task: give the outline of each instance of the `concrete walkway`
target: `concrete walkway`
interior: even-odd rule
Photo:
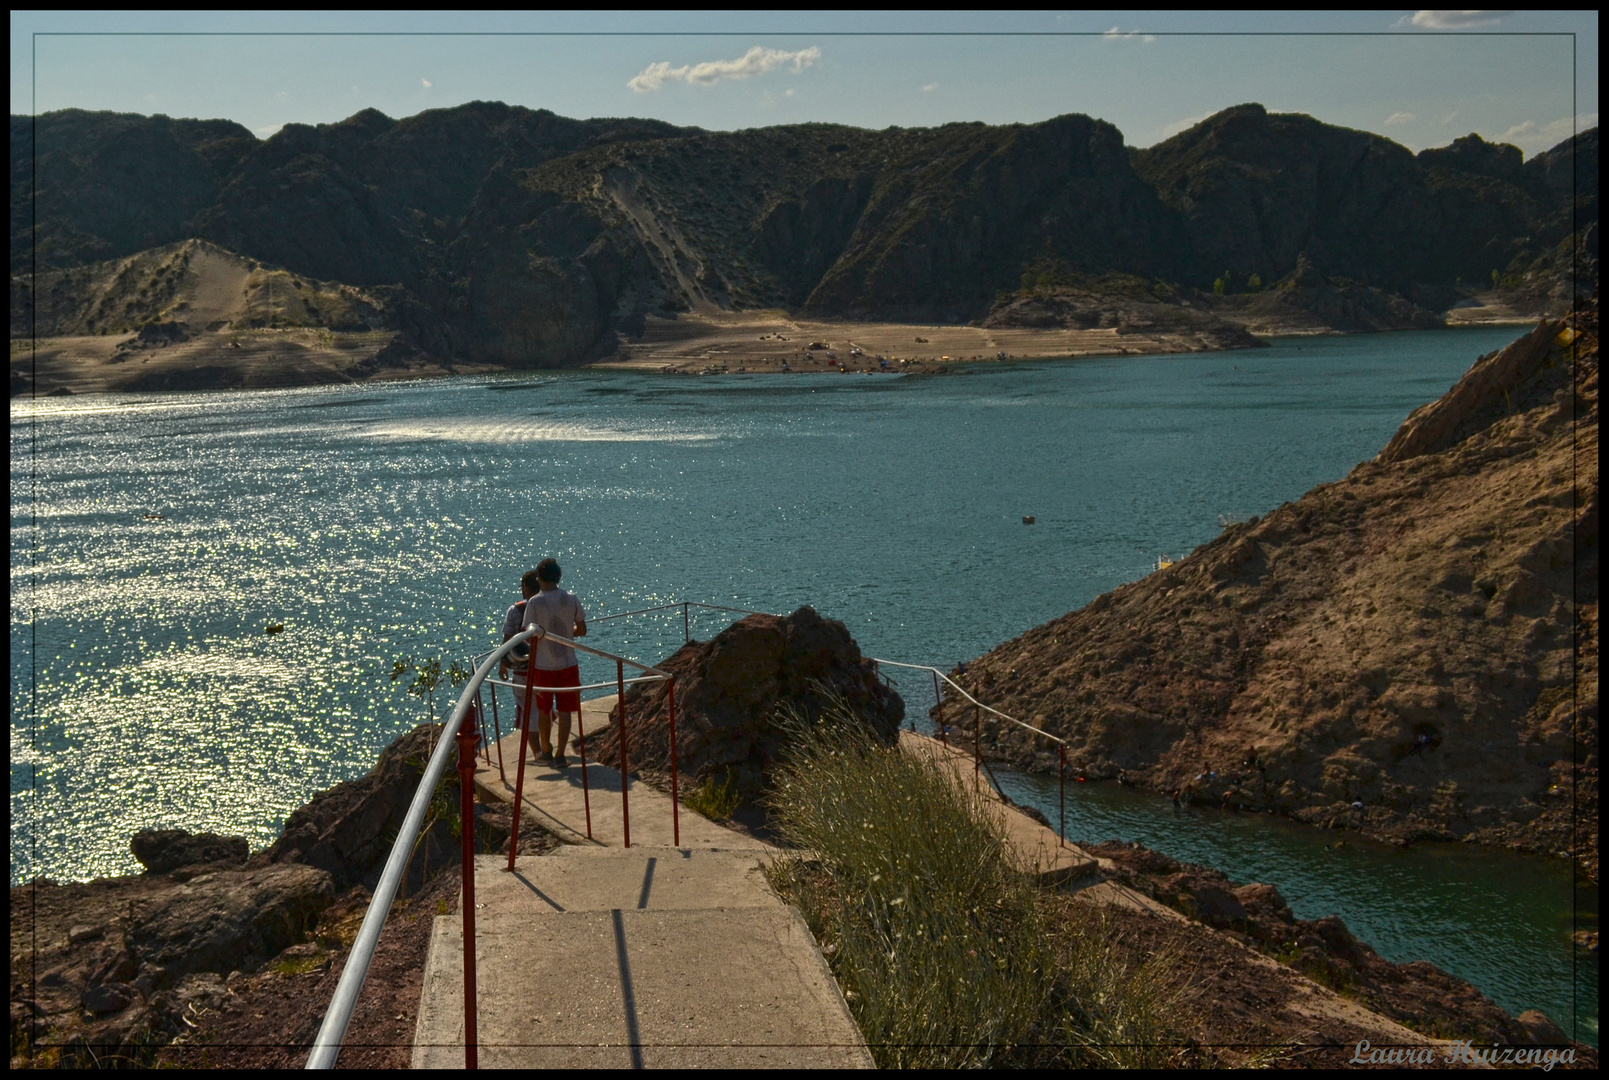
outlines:
[[[1113,862],[1095,857],[1074,843],[1063,841],[1057,832],[1003,801],[984,770],[977,768],[968,749],[907,730],[901,732],[901,747],[904,752],[923,755],[943,767],[962,789],[974,795],[1005,837],[1023,870],[1037,874],[1043,883],[1056,885],[1090,903],[1123,907],[1175,921],[1187,921],[1183,915],[1136,890],[1107,879],[1105,872],[1116,870]]]
[[[680,846],[672,846],[671,799],[634,780],[628,790],[631,849],[625,849],[620,774],[614,769],[589,765],[591,840],[587,838],[588,798],[583,789],[578,754],[567,771],[526,761],[524,810],[565,843],[549,856],[519,858],[510,874],[506,856],[476,857],[476,947],[479,1063],[482,1067],[717,1068],[872,1068],[872,1057],[802,916],[773,893],[762,874],[776,850],[682,808]],[[436,917],[425,972],[412,1061],[414,1068],[463,1068],[464,1054],[462,930],[460,913]],[[474,777],[480,797],[514,802],[518,736],[504,737],[500,773],[497,747]],[[588,702],[586,730],[596,738],[612,702]]]
[[[632,846],[674,847],[701,847],[730,848],[736,846],[769,848],[764,844],[725,828],[682,806],[679,811],[679,838],[675,834],[670,795],[633,779],[623,804],[619,770],[589,763],[583,772],[580,754],[572,747],[568,757],[569,767],[563,771],[534,762],[534,737],[526,758],[524,800],[525,812],[566,844],[623,847],[628,821]],[[474,778],[481,799],[513,803],[518,774],[518,733],[509,733],[491,749],[491,764],[481,760]],[[583,703],[588,742],[594,746],[608,725],[608,712],[614,698]]]

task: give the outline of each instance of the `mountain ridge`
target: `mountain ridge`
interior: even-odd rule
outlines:
[[[1151,149],[1128,148],[1113,124],[1075,113],[1032,124],[962,124],[876,131],[818,123],[714,133],[640,118],[579,120],[496,102],[476,102],[396,120],[369,108],[333,125],[289,125],[262,141],[235,123],[75,111],[12,118],[12,314],[30,305],[34,254],[44,274],[197,238],[290,273],[362,289],[397,289],[390,318],[417,348],[445,357],[529,367],[573,363],[610,354],[650,316],[695,310],[783,309],[814,318],[977,324],[1057,281],[1123,274],[1209,305],[1295,277],[1378,291],[1436,315],[1480,283],[1509,287],[1533,313],[1567,303],[1596,270],[1596,129],[1530,160],[1473,135],[1416,155],[1385,138],[1247,104],[1225,110]],[[1372,325],[1422,325],[1424,318],[1380,302]],[[1573,202],[1577,174],[1594,182]]]

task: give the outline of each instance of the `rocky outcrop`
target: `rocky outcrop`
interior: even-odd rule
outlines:
[[[11,1032],[14,1059],[34,1064],[93,1065],[111,1059],[138,1066],[193,1025],[192,1011],[216,1008],[232,996],[238,974],[277,969],[297,973],[325,952],[307,939],[315,933],[337,947],[349,943],[419,781],[437,729],[425,724],[389,745],[368,775],[324,791],[290,816],[280,840],[248,861],[244,838],[151,829],[136,834],[130,845],[147,870],[141,875],[62,884],[41,879],[10,890]],[[426,830],[413,858],[403,895],[415,895],[431,867],[457,866],[458,788],[444,782],[436,794]],[[500,806],[478,809],[473,827],[477,852],[507,850],[509,812]],[[521,854],[542,854],[558,842],[528,822],[521,836]]]
[[[969,665],[961,681],[987,703],[1069,739],[1071,760],[1091,778],[1116,776],[1209,804],[1275,809],[1311,823],[1398,839],[1458,838],[1553,853],[1575,849],[1586,875],[1596,878],[1598,467],[1598,321],[1595,301],[1574,320],[1552,321],[1478,364],[1443,399],[1414,413],[1379,457],[1256,520],[1233,526],[1187,558],[1004,644]],[[985,734],[997,755],[1027,767],[1053,768],[1050,752],[1015,733]],[[1591,813],[1589,826],[1573,827],[1578,812]]]
[[[135,858],[152,874],[167,873],[185,867],[207,864],[241,865],[246,862],[249,852],[247,840],[243,837],[231,837],[208,833],[192,834],[184,830],[142,830],[133,836],[130,846]]]
[[[1399,965],[1385,959],[1351,934],[1341,919],[1333,915],[1309,921],[1296,919],[1276,888],[1259,882],[1237,887],[1216,870],[1178,861],[1135,844],[1114,841],[1085,847],[1090,854],[1116,865],[1107,876],[1275,958],[1376,1013],[1434,1037],[1503,1045],[1571,1045],[1568,1036],[1543,1014],[1533,1009],[1516,1019],[1468,983],[1423,961]]]
[[[225,976],[263,963],[306,936],[335,898],[330,875],[306,866],[268,866],[249,869],[207,869],[192,877],[185,870],[64,885],[42,880],[11,889],[11,1029],[13,1053],[27,1046],[40,1062],[87,1065],[112,1057],[133,1065],[148,1061],[153,1050],[185,1030],[188,1010],[217,1004],[226,993]]]
[[[276,865],[236,871],[223,871],[202,875],[180,883],[156,902],[139,908],[124,937],[129,954],[161,987],[177,976],[203,971],[226,973],[273,956],[297,941],[317,922],[318,915],[334,901],[336,891],[330,874],[309,866]]]
[[[776,723],[780,706],[790,706],[808,719],[820,716],[831,697],[841,698],[883,741],[895,739],[903,714],[902,698],[879,680],[873,663],[865,658],[842,622],[824,619],[807,605],[785,617],[750,614],[705,642],[691,642],[657,666],[675,676],[678,768],[684,785],[706,777],[731,778],[742,795],[750,798],[767,787],[769,772],[786,740]],[[626,694],[628,756],[631,769],[668,775],[670,767],[669,693],[665,683],[635,684]],[[614,722],[601,740],[588,746],[601,762],[618,766],[620,725]]]
[[[1110,329],[1123,334],[1175,335],[1181,348],[1229,349],[1267,347],[1268,343],[1248,333],[1242,325],[1220,318],[1197,293],[1194,305],[1173,290],[1157,287],[1125,275],[1108,275],[1082,288],[1075,286],[1029,286],[1014,296],[1002,297],[979,325],[988,328],[1039,328]]]
[[[372,889],[378,879],[416,791],[440,730],[433,725],[422,725],[387,746],[369,773],[321,792],[291,814],[278,841],[252,860],[254,864],[293,863],[319,868],[329,874],[340,891],[359,884]],[[439,866],[459,851],[453,827],[458,807],[457,774],[449,767],[432,804],[438,811],[429,817],[409,867],[409,888],[417,888],[433,865]]]

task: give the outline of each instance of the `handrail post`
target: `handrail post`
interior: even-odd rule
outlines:
[[[1064,743],[1058,743],[1059,777],[1059,820],[1060,846],[1065,846],[1065,794],[1066,772],[1066,749]]]
[[[587,836],[590,841],[593,837],[590,810],[590,800],[585,743],[584,720],[584,712],[581,708],[576,712],[578,734],[576,745],[580,756],[583,785],[583,795]]]
[[[520,719],[520,732],[516,786],[506,871],[511,873],[515,868],[515,864],[519,826],[523,810],[523,783],[531,717],[534,701],[534,673],[535,647],[533,644],[529,658],[531,663],[526,669],[524,714]]]
[[[476,747],[479,737],[477,718],[479,704],[478,696],[468,711],[457,735],[462,849],[462,909],[465,1046],[465,1069],[478,1069],[478,1053],[474,878],[474,780]]]
[[[504,769],[502,739],[500,728],[500,721],[498,713],[496,684],[493,684],[490,694],[494,721],[494,730],[496,735],[499,775],[502,782],[506,785],[506,773]]]
[[[482,693],[483,683],[481,687],[477,687],[474,708],[478,721],[477,727],[479,732],[477,746],[478,751],[477,758],[484,757],[486,764],[490,766],[491,756],[490,733],[485,731],[484,724],[484,706]]]
[[[623,662],[617,660],[618,705],[619,719],[619,744],[620,772],[622,791],[623,839],[625,849],[630,847],[628,786],[629,774],[627,743],[626,707],[623,676]]]
[[[686,602],[683,603],[684,613],[684,644],[690,643],[690,627],[689,604]]]
[[[947,737],[943,720],[942,707],[942,696],[937,669],[932,669],[933,680],[935,693],[935,717],[938,727],[941,743],[947,747]]]
[[[675,683],[673,675],[667,685],[669,708],[669,734],[670,740],[673,825],[673,847],[679,847],[679,804],[678,781],[678,753],[676,729]]]
[[[981,708],[975,704],[974,713],[974,747],[975,769],[975,780],[979,777],[981,766]]]

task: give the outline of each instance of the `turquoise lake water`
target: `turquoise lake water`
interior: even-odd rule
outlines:
[[[1260,515],[1375,454],[1411,409],[1442,394],[1478,355],[1517,336],[1508,329],[1281,340],[1254,352],[993,365],[943,377],[797,375],[694,377],[582,372],[249,393],[92,396],[11,403],[11,879],[78,879],[137,870],[126,841],[136,828],[166,826],[240,834],[265,845],[309,794],[368,769],[379,749],[424,716],[388,675],[396,658],[459,660],[491,647],[521,571],[552,554],[593,617],[682,598],[781,612],[805,603],[846,622],[868,654],[948,667],[1146,572],[1160,552],[1180,556],[1218,533],[1220,516]],[[1565,863],[1462,848],[1381,849],[1265,818],[1186,811],[1143,795],[1085,786],[1069,802],[1070,838],[1127,839],[1280,888],[1300,917],[1335,913],[1390,959],[1428,959],[1469,979],[1510,1010],[1538,1007],[1596,1043],[1597,968],[1571,956],[1571,884]],[[652,663],[681,643],[681,614],[598,625],[596,644]],[[1007,786],[1055,816],[1055,789],[1044,778],[1005,776]],[[693,634],[707,637],[727,620],[704,615]],[[913,714],[932,693],[907,685]]]

